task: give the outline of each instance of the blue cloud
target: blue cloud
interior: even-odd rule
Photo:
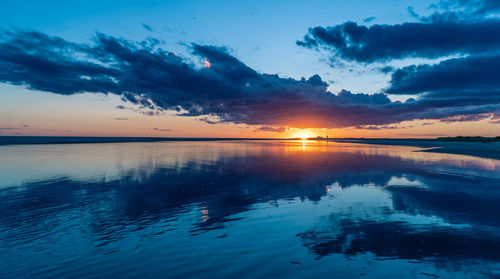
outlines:
[[[462,98],[438,98],[431,96],[405,102],[392,102],[385,93],[370,94],[357,93],[341,90],[337,95],[329,92],[326,84],[319,75],[301,79],[283,78],[276,75],[259,73],[232,55],[224,47],[191,44],[192,57],[182,57],[161,48],[157,40],[151,39],[140,42],[118,39],[98,32],[89,44],[75,43],[37,32],[5,31],[0,33],[0,82],[24,86],[31,89],[66,95],[88,92],[115,94],[151,112],[158,109],[175,111],[178,115],[199,117],[213,123],[228,122],[269,127],[326,128],[353,127],[367,125],[384,125],[414,119],[438,119],[460,115],[492,113],[500,111],[498,95],[486,95],[471,102],[472,97]],[[201,65],[197,61],[207,60],[207,65]],[[410,82],[401,77],[401,84]],[[392,86],[397,85],[395,77]]]
[[[490,19],[478,22],[460,21],[442,21],[407,23],[392,25],[373,25],[369,27],[352,22],[348,22],[330,27],[312,27],[302,41],[296,41],[299,46],[316,49],[325,49],[331,52],[333,58],[339,58],[351,61],[362,62],[368,62],[385,61],[412,57],[437,58],[444,56],[460,54],[472,54],[493,52],[497,51],[500,45],[500,36],[495,35],[500,33],[500,19]]]
[[[154,32],[153,31],[152,27],[144,23],[140,24],[144,27],[143,28],[150,32]]]
[[[479,98],[484,96],[493,95],[500,99],[500,80],[498,74],[500,71],[500,55],[494,55],[490,56],[471,56],[463,58],[459,58],[449,59],[434,65],[414,65],[396,70],[392,75],[389,88],[385,92],[393,94],[407,94],[438,93],[441,97],[446,92],[453,92],[452,94],[460,96],[465,96],[470,95],[475,98]],[[468,94],[475,91],[474,95]]]

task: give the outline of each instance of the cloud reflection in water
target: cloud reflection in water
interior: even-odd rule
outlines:
[[[268,276],[276,272],[292,277],[323,276],[334,270],[347,276],[376,262],[371,271],[389,272],[378,260],[389,263],[406,259],[392,275],[414,267],[445,277],[462,276],[465,270],[476,277],[493,275],[500,262],[500,220],[499,161],[456,155],[413,152],[414,148],[333,143],[258,141],[245,142],[186,142],[24,146],[1,146],[0,166],[9,171],[1,174],[0,205],[0,260],[9,267],[0,272],[7,277],[36,277],[57,276],[59,271],[71,276],[83,268],[90,274],[97,272],[114,277],[121,275],[154,276],[175,269],[171,276],[193,276],[224,271],[221,276]],[[290,270],[290,262],[300,263],[301,271]],[[355,266],[347,270],[345,264],[353,261]],[[187,266],[198,261],[196,268]],[[148,261],[136,261],[137,256]],[[336,259],[335,265],[328,258]],[[114,268],[111,275],[107,268]]]

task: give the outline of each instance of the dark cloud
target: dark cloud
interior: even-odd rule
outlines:
[[[385,61],[393,59],[401,59],[411,57],[438,58],[446,55],[492,52],[497,51],[500,44],[500,36],[495,35],[500,33],[500,19],[489,19],[482,21],[442,21],[407,23],[392,25],[373,25],[369,27],[350,22],[330,27],[312,27],[302,41],[297,41],[297,45],[304,47],[316,49],[325,49],[331,52],[334,58],[340,58],[351,61],[364,62]]]
[[[118,70],[85,60],[76,60],[73,55],[80,54],[88,56],[91,51],[90,47],[69,42],[57,37],[50,37],[44,34],[36,32],[1,32],[0,37],[0,80],[15,85],[25,85],[29,88],[39,90],[62,94],[70,94],[82,92],[111,92],[115,87],[115,83],[112,78],[118,75]]]
[[[368,23],[369,23],[376,19],[376,17],[372,16],[371,17],[365,18],[363,21],[363,22]]]
[[[489,114],[477,114],[473,115],[461,115],[440,119],[440,122],[450,123],[457,122],[464,122],[477,121],[485,119],[491,118],[493,117]]]
[[[476,17],[482,17],[486,16],[497,15],[500,11],[500,0],[442,0],[436,5],[432,5],[433,8],[440,9],[446,11],[450,11],[463,17],[469,17],[467,18]]]
[[[468,56],[470,57],[449,59],[434,65],[414,65],[396,70],[392,75],[389,87],[384,91],[390,94],[419,95],[420,105],[433,107],[437,110],[441,106],[441,112],[453,110],[449,104],[453,104],[456,114],[448,116],[443,115],[440,121],[449,123],[467,121],[477,121],[487,118],[493,118],[500,114],[500,82],[498,78],[498,73],[500,69],[500,56]]]
[[[170,129],[166,129],[156,128],[152,128],[152,130],[162,132],[167,132],[172,130]]]
[[[379,68],[379,71],[385,74],[393,72],[395,69],[394,67],[390,66],[386,66]]]
[[[417,137],[420,136],[433,137],[437,137],[446,136],[445,134],[431,133],[418,134],[414,133],[399,133],[396,135],[405,136],[413,136]]]
[[[153,31],[152,27],[146,24],[142,23],[143,28],[150,32],[154,32]]]
[[[394,129],[398,129],[409,128],[407,127],[401,127],[394,125],[361,125],[353,127],[357,129],[374,130],[383,130]]]
[[[407,11],[411,17],[415,18],[419,18],[420,16],[415,12],[413,6],[412,8],[411,6],[407,8]]]
[[[411,7],[407,10],[419,21],[390,25],[378,25],[366,26],[351,22],[329,27],[312,27],[303,40],[296,43],[300,46],[325,51],[331,54],[330,64],[336,65],[345,61],[364,63],[385,62],[396,59],[415,58],[441,59],[441,63],[414,65],[397,69],[390,65],[379,67],[380,71],[387,74],[392,73],[389,85],[383,92],[388,94],[405,95],[417,95],[416,99],[411,99],[394,109],[408,116],[421,110],[420,117],[415,115],[415,119],[450,119],[458,121],[480,120],[486,117],[497,117],[500,105],[500,80],[497,73],[500,72],[500,35],[500,19],[496,16],[491,16],[500,11],[500,0],[446,0],[433,7],[437,12],[427,17],[420,17]]]
[[[286,128],[284,127],[278,127],[266,126],[262,126],[260,127],[255,129],[254,131],[257,132],[270,132],[281,133],[286,131]]]
[[[413,119],[437,119],[459,115],[479,114],[500,111],[496,95],[486,95],[481,98],[463,97],[437,98],[434,94],[402,102],[393,102],[383,93],[371,94],[353,93],[343,89],[335,95],[328,91],[327,84],[317,75],[303,79],[282,78],[277,75],[259,73],[231,55],[226,48],[221,47],[191,44],[192,55],[191,59],[178,56],[161,48],[157,39],[136,42],[120,39],[97,33],[90,44],[78,44],[37,32],[5,31],[0,33],[0,82],[24,86],[30,89],[69,95],[84,92],[96,92],[119,95],[125,100],[138,106],[139,112],[157,115],[163,110],[173,111],[182,116],[195,116],[213,123],[231,123],[275,127],[320,128],[335,128],[368,125],[385,125]],[[125,109],[125,106],[119,105],[116,109]]]
[[[427,65],[411,66],[396,70],[392,75],[389,88],[385,92],[392,94],[419,94],[425,92],[438,92],[449,91],[462,93],[461,96],[465,96],[466,92],[473,91],[477,92],[474,97],[478,97],[491,95],[497,99],[500,99],[500,79],[498,73],[500,73],[500,55],[498,56],[475,56],[450,59],[434,65]]]
[[[117,117],[117,118],[114,119],[116,120],[128,120],[128,118]]]

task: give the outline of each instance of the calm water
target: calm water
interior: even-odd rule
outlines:
[[[0,146],[0,278],[438,278],[500,278],[500,161],[456,155],[418,152],[412,147],[363,145],[342,143],[248,141],[244,142],[181,142]]]

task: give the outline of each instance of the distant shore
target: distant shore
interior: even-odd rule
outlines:
[[[56,136],[0,136],[0,145],[27,145],[50,144],[73,144],[96,143],[116,143],[139,142],[155,142],[178,141],[220,141],[243,140],[284,140],[282,139],[252,138],[186,138],[188,137],[180,138],[139,137],[78,137]]]

